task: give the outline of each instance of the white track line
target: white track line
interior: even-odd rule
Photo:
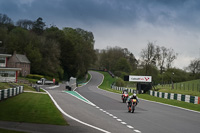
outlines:
[[[125,125],[128,123],[124,122],[120,122]]]
[[[82,124],[90,127],[96,129],[105,133],[110,133],[110,132],[95,126],[91,125],[80,120],[68,114],[62,110],[62,109],[57,103],[48,91],[45,90],[52,100],[57,108],[58,108],[61,112],[62,113],[66,116]]]
[[[131,129],[134,129],[134,127],[133,127],[129,125],[128,126],[126,122],[124,122],[120,119],[117,119],[119,118],[115,116],[106,111],[95,105],[96,108],[103,112],[112,117],[118,121],[122,123],[120,124],[127,125],[127,127]],[[98,87],[102,84],[103,80],[102,80],[100,84],[99,84],[97,88],[101,90],[103,89],[101,89]],[[136,132],[141,133],[139,130],[133,130]],[[90,81],[92,79],[92,75],[90,74],[91,76]],[[103,90],[104,91],[108,92],[110,91]],[[104,80],[104,75],[103,78]],[[112,91],[111,93],[113,93]],[[88,82],[87,81],[87,83],[88,83]],[[85,83],[85,85],[86,85],[86,84]],[[76,89],[77,89],[77,88],[76,87]],[[115,92],[115,94],[116,94],[116,93]],[[119,95],[120,95],[120,94],[119,93]],[[81,94],[81,96],[82,96],[82,95]],[[85,99],[86,99],[86,98],[85,97]],[[88,99],[88,101],[89,101],[89,100]],[[92,103],[92,102],[91,101],[91,103]]]
[[[126,126],[129,128],[133,129],[135,128],[129,125]]]
[[[159,102],[147,100],[146,99],[138,98],[144,101],[146,101],[154,103],[158,103],[159,104],[168,106],[180,109],[192,112],[199,113],[200,113],[199,111],[196,111],[184,108],[172,105]],[[116,94],[121,95],[121,94],[113,92],[112,92],[105,90],[101,89],[98,87],[97,87],[99,90],[106,91],[106,92]],[[103,80],[102,81],[103,83]],[[100,85],[99,84],[99,86],[100,86]]]
[[[142,132],[138,130],[134,130],[135,132],[140,133]]]

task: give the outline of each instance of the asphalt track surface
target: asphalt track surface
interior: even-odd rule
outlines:
[[[0,127],[5,127],[8,129],[14,129],[38,133],[42,133],[46,132],[51,133],[100,133],[104,132],[109,133],[109,132],[116,133],[140,133],[138,132],[145,133],[200,133],[200,113],[190,111],[170,106],[148,101],[140,99],[140,103],[136,107],[135,113],[128,113],[127,108],[125,103],[122,103],[121,98],[120,100],[121,95],[105,91],[98,88],[98,85],[100,85],[103,79],[103,75],[97,72],[89,71],[92,77],[89,83],[84,86],[76,88],[76,91],[90,101],[90,102],[86,102],[77,98],[66,92],[65,85],[64,83],[59,86],[51,87],[49,86],[43,87],[51,96],[55,103],[64,113],[63,115],[70,125],[71,126],[62,126],[39,124],[24,123],[8,122],[0,122]],[[91,101],[94,104],[90,104]]]
[[[110,93],[102,90],[97,87],[102,81],[103,77],[100,73],[91,71],[92,78],[90,82],[86,85],[77,89],[76,91],[96,105],[102,109],[106,111],[120,119],[124,122],[128,124],[124,125],[119,122],[121,125],[114,128],[108,124],[104,127],[104,125],[101,125],[101,128],[105,129],[111,132],[126,132],[130,131],[134,132],[135,129],[143,133],[200,133],[200,113],[190,111],[157,103],[144,100],[140,100],[140,102],[136,108],[135,113],[128,113],[127,111],[126,104],[122,103],[121,99],[119,94]],[[108,122],[112,123],[108,115],[107,117],[103,117],[104,123]],[[135,128],[134,129],[130,129],[126,126],[129,125]],[[122,126],[126,127],[126,129],[121,130]],[[96,113],[97,117],[99,114],[97,111]]]

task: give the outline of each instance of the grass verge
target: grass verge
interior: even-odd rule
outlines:
[[[155,97],[148,94],[138,94],[137,96],[142,99],[158,102],[167,104],[180,107],[196,111],[199,111],[200,113],[200,104],[187,103],[187,102],[180,101],[167,99]],[[116,90],[112,89],[111,88],[111,84],[116,80],[110,76],[107,72],[99,72],[102,73],[104,75],[104,79],[103,83],[98,87],[104,90],[110,91],[112,92],[121,94],[123,92],[119,91]],[[131,95],[131,93],[128,94]]]
[[[24,133],[26,132],[16,131],[4,129],[1,129],[0,127],[0,133]]]
[[[193,110],[195,111],[199,111],[200,113],[200,104],[196,104],[190,103],[185,102],[176,100],[167,99],[155,97],[148,94],[138,94],[138,97],[142,99],[153,101],[167,104],[175,106],[180,107],[187,109]]]
[[[100,86],[98,87],[102,89],[108,89],[112,87],[110,86],[117,80],[114,78],[112,78],[108,72],[101,72],[103,71],[99,72],[104,75],[104,80]],[[112,90],[113,89],[111,89],[111,90]]]
[[[154,88],[160,92],[174,93],[187,95],[198,96],[200,97],[200,79],[196,80],[194,80],[183,82],[178,83],[174,83],[174,87],[172,90],[172,84],[167,84],[154,86],[156,87]]]
[[[25,122],[32,123],[46,124],[61,125],[67,125],[67,123],[60,112],[59,111],[55,106],[48,95],[44,94],[27,93],[23,93],[19,95],[5,100],[0,102],[0,110],[1,108],[0,115],[0,120],[7,121]]]

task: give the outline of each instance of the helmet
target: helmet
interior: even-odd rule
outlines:
[[[136,96],[135,92],[133,95],[134,96]]]

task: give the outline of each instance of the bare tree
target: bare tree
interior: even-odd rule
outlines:
[[[142,49],[141,55],[142,61],[144,64],[146,68],[146,72],[145,72],[147,76],[148,71],[148,67],[151,65],[156,65],[156,60],[157,56],[156,51],[156,46],[151,42],[150,42],[146,45],[148,46],[144,49]]]
[[[141,65],[145,66],[146,70],[146,74],[147,74],[149,70],[147,69],[150,69],[150,66],[157,66],[155,67],[160,68],[160,74],[162,74],[165,68],[166,65],[167,69],[170,68],[171,68],[172,62],[176,59],[178,54],[173,51],[175,50],[171,49],[167,49],[166,47],[162,46],[162,47],[154,45],[152,42],[150,42],[146,45],[148,46],[144,49],[142,49],[141,56]]]
[[[169,50],[168,48],[167,62],[167,66],[166,64],[167,68],[167,69],[171,68],[172,64],[173,61],[177,58],[178,54],[174,52],[174,50],[170,48]]]
[[[158,65],[160,68],[160,74],[162,74],[165,68],[164,67],[165,64],[167,59],[168,53],[168,49],[166,47],[162,46],[163,47],[158,47],[159,50],[156,50],[160,52],[157,53]]]
[[[194,59],[194,61],[193,59],[187,68],[190,72],[192,72],[193,75],[197,74],[195,73],[200,73],[200,59]]]

